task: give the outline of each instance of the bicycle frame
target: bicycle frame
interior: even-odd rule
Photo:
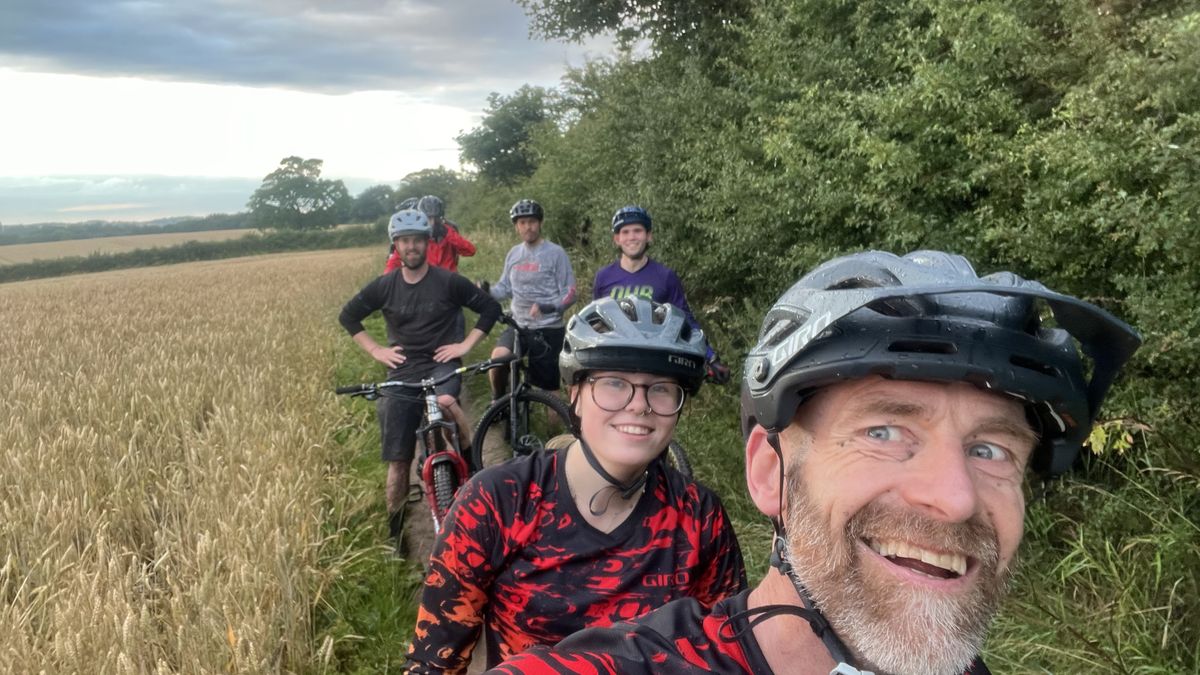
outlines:
[[[421,477],[434,521],[435,532],[439,532],[454,491],[471,475],[470,466],[463,452],[457,422],[446,418],[437,400],[436,387],[454,377],[466,373],[478,373],[506,365],[512,358],[499,358],[463,366],[436,378],[425,378],[415,382],[392,380],[383,382],[337,387],[336,393],[376,400],[380,396],[388,396],[403,390],[420,390],[423,401],[423,421],[416,431],[420,453],[418,457]]]
[[[543,338],[531,329],[522,328],[509,314],[503,314],[500,320],[513,328],[516,333],[513,350],[512,360],[509,366],[508,390],[511,394],[514,402],[518,400],[517,394],[531,387],[523,376],[523,372],[527,369],[525,349],[524,345],[527,339],[531,342],[540,342],[548,348]],[[510,448],[515,449],[521,447],[520,431],[528,428],[529,420],[520,417],[528,414],[528,410],[515,403],[509,407],[508,443]]]

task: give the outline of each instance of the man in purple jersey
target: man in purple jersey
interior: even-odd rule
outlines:
[[[1118,372],[1140,344],[1138,333],[1103,309],[1003,271],[979,278],[966,258],[937,251],[919,251],[902,256],[870,251],[834,259],[814,269],[780,297],[768,313],[745,365],[742,394],[747,483],[752,500],[776,527],[771,568],[754,589],[730,597],[706,611],[691,600],[677,600],[636,620],[576,633],[552,649],[536,648],[502,664],[500,673],[731,673],[824,675],[988,673],[979,655],[992,620],[1008,588],[1022,537],[1027,471],[1050,477],[1071,467]]]
[[[640,206],[630,205],[617,210],[612,220],[613,240],[619,251],[619,259],[598,271],[594,281],[593,298],[612,297],[616,299],[629,296],[643,297],[661,303],[671,304],[683,310],[690,325],[695,329],[701,329],[689,306],[681,282],[674,271],[649,257],[647,253],[652,241],[652,220],[648,212]],[[729,381],[730,373],[709,344],[707,348],[708,379],[718,384],[723,384]]]

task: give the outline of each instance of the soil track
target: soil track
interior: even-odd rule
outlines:
[[[409,483],[414,487],[409,493],[420,496],[416,501],[410,500],[406,507],[407,511],[402,546],[406,558],[421,561],[426,567],[435,539],[432,517],[424,491],[418,468],[415,461]],[[507,446],[502,442],[489,443],[484,449],[485,464],[489,466],[503,461],[510,455]],[[475,650],[472,664],[467,671],[468,675],[477,675],[485,671],[486,651],[481,636]],[[485,406],[473,406],[471,402],[471,392],[464,386],[460,398],[460,403],[468,412],[468,420],[473,426],[476,422]]]

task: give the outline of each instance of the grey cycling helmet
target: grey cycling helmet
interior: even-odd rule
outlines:
[[[400,210],[392,216],[389,222],[388,229],[389,239],[393,240],[398,237],[409,235],[421,235],[430,236],[431,229],[428,217],[421,211],[414,209]]]
[[[433,195],[427,195],[420,198],[417,203],[416,208],[426,214],[431,220],[435,218],[445,218],[445,205],[442,199]]]
[[[757,423],[770,431],[780,431],[790,423],[798,406],[819,387],[876,374],[891,379],[955,382],[963,381],[1025,401],[1041,438],[1030,465],[1043,474],[1054,475],[1070,468],[1119,369],[1141,344],[1138,333],[1103,309],[1003,271],[980,278],[966,258],[938,251],[917,251],[902,257],[882,252],[866,252],[830,260],[803,277],[777,300],[764,320],[757,343],[746,359],[742,396],[742,423],[745,434]],[[1043,324],[1036,300],[1043,300],[1052,312],[1056,328]],[[1088,380],[1079,350],[1093,361]]]
[[[617,299],[607,297],[591,302],[568,321],[564,343],[559,362],[563,381],[568,385],[576,383],[586,372],[600,370],[653,373],[676,378],[684,389],[693,394],[698,390],[705,376],[706,342],[702,331],[691,328],[682,310],[672,305],[658,303],[642,297],[628,297]]]
[[[538,202],[528,199],[522,199],[515,203],[510,210],[510,220],[514,222],[519,218],[524,217],[533,217],[540,221],[544,220],[544,212],[542,207]]]

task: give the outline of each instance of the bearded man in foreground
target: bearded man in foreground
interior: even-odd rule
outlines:
[[[831,260],[805,275],[774,304],[745,363],[742,400],[747,482],[752,501],[776,526],[771,568],[755,588],[721,601],[707,613],[692,601],[676,601],[634,622],[579,632],[554,647],[521,654],[494,671],[504,673],[601,673],[976,674],[989,672],[978,655],[1013,572],[1022,535],[1026,475],[1052,476],[1071,468],[1117,372],[1141,343],[1137,332],[1104,310],[1004,271],[979,278],[966,258],[937,251],[921,251],[902,256],[870,251]]]

